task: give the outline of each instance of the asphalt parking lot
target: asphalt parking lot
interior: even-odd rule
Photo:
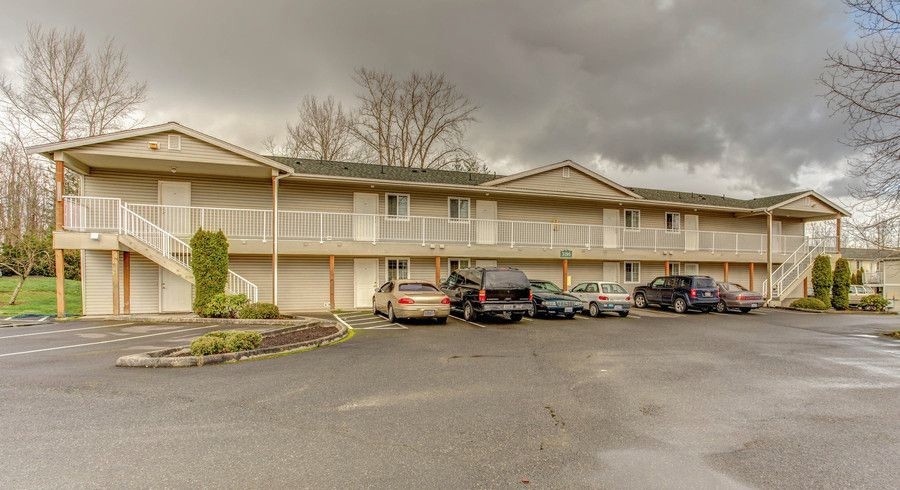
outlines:
[[[216,324],[154,325],[124,322],[75,321],[62,324],[0,328],[0,452],[3,487],[298,486],[308,487],[491,486],[608,487],[894,487],[900,478],[900,342],[877,337],[877,331],[900,328],[898,316],[820,315],[771,310],[750,314],[677,314],[655,310],[637,310],[627,318],[530,320],[517,324],[486,320],[473,325],[454,318],[445,326],[414,322],[399,328],[358,329],[351,340],[331,347],[269,360],[181,369],[115,368],[113,362],[121,355],[186,343]]]

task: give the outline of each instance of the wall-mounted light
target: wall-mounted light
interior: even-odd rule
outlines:
[[[148,141],[148,148],[151,150],[157,150],[161,147],[160,146],[159,142],[154,141],[150,141],[149,143]]]
[[[170,171],[172,172],[170,173],[174,173],[173,174],[177,172],[177,171],[176,167],[171,167]]]

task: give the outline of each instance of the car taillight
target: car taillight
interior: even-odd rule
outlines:
[[[631,300],[631,296],[629,295],[627,295],[625,299],[626,301],[630,301]]]
[[[606,296],[600,295],[599,297],[598,295],[598,300],[604,301],[608,301],[608,297]]]
[[[746,296],[742,294],[740,294],[737,296],[737,300],[745,300],[746,298]]]
[[[530,289],[529,292],[529,301],[533,301],[533,293]]]
[[[486,300],[486,291],[484,290],[480,290],[478,294],[478,301],[481,302],[485,302]]]
[[[690,296],[691,298],[695,298],[697,297],[697,293],[696,289],[691,289],[690,292]]]
[[[450,304],[450,298],[445,296],[441,301],[441,304]]]
[[[398,300],[399,305],[400,304],[413,304],[416,302],[411,298],[407,297],[403,297]]]

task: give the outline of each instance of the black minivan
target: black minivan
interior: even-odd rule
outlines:
[[[441,286],[442,291],[450,298],[452,310],[462,310],[463,318],[468,321],[475,321],[480,315],[509,315],[510,320],[519,321],[532,306],[531,284],[525,274],[518,269],[503,267],[475,267],[458,270],[452,273]]]
[[[696,275],[692,276],[678,275],[657,277],[647,285],[636,287],[633,294],[635,306],[640,309],[654,303],[663,307],[671,306],[677,313],[683,313],[690,309],[695,309],[708,313],[715,307],[719,300],[719,293],[716,281],[712,277]]]

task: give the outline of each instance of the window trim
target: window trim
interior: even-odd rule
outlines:
[[[666,211],[664,217],[664,225],[666,228],[666,232],[671,233],[680,233],[683,231],[682,214],[679,212]],[[669,215],[676,216],[678,217],[678,229],[669,229],[668,225],[669,221]]]
[[[409,257],[385,257],[385,267],[384,272],[385,276],[385,282],[388,282],[411,278],[411,261]],[[407,265],[407,278],[402,278],[398,277],[394,279],[390,279],[390,271],[389,262],[390,260],[402,261],[406,261]]]
[[[447,266],[448,276],[454,272],[451,266],[451,261],[462,261],[464,260],[468,262],[468,267],[459,267],[457,270],[465,268],[472,268],[472,259],[468,257],[447,257]]]
[[[641,229],[641,211],[638,209],[628,208],[623,210],[623,229],[630,231],[637,231]],[[632,212],[636,213],[637,217],[637,227],[629,227],[627,224],[627,216],[628,212]]]
[[[628,284],[640,284],[641,280],[641,265],[640,261],[623,261],[623,283]],[[628,278],[627,264],[631,264],[633,273],[636,265],[637,278],[633,281],[629,281]]]
[[[463,222],[468,223],[471,218],[471,213],[472,207],[471,198],[466,197],[448,196],[447,199],[447,217],[453,222]],[[463,200],[468,202],[467,211],[468,216],[465,218],[455,217],[457,218],[452,217],[451,212],[452,207],[451,204],[452,200],[463,201]]]
[[[384,213],[385,217],[389,219],[400,220],[409,220],[411,213],[411,199],[410,194],[406,193],[398,193],[390,192],[385,194],[385,204]],[[400,197],[406,197],[407,201],[407,211],[406,215],[389,215],[389,200],[391,196]]]
[[[684,275],[684,265],[682,262],[678,261],[670,261],[669,264],[669,270],[668,275]],[[673,271],[673,265],[677,265],[678,267],[678,271],[676,272]]]

